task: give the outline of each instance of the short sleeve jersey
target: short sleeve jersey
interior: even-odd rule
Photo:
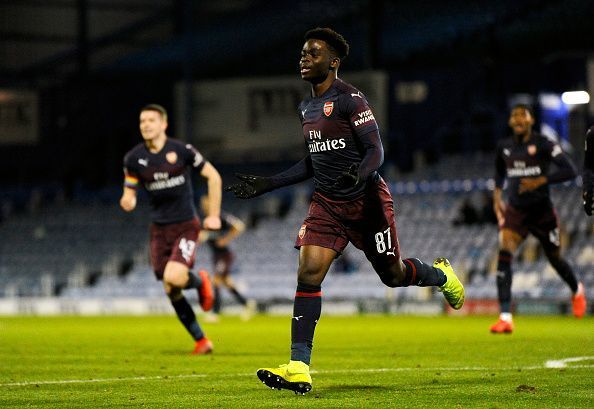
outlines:
[[[349,188],[338,190],[332,188],[338,177],[354,163],[360,163],[365,153],[359,138],[373,131],[378,131],[378,127],[372,111],[364,95],[353,86],[337,78],[328,90],[322,95],[318,97],[308,97],[299,104],[299,116],[302,124],[305,143],[311,156],[314,173],[314,182],[315,190],[332,199],[351,199],[362,195],[365,188],[365,182],[354,188]],[[377,171],[369,179],[377,180]]]
[[[205,162],[203,157],[193,146],[167,137],[166,143],[158,153],[151,153],[144,143],[140,143],[127,153],[124,158],[125,186],[135,189],[141,184],[148,193],[150,202],[152,222],[160,224],[169,224],[189,220],[197,216],[197,212],[194,204],[191,180],[191,170],[195,169],[200,172]]]
[[[556,156],[563,153],[560,146],[542,135],[533,132],[528,141],[518,143],[511,138],[499,141],[496,152],[496,173],[495,177],[497,187],[502,187],[505,178],[508,183],[508,199],[511,205],[518,208],[523,208],[540,204],[544,202],[550,202],[549,185],[545,184],[532,191],[519,193],[521,178],[534,178],[547,175],[551,164]]]

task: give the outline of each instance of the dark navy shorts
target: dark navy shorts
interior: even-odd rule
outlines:
[[[217,251],[213,252],[213,262],[216,275],[223,276],[227,276],[231,273],[231,268],[234,258],[233,254],[229,249],[224,251]]]
[[[359,249],[363,250],[367,258],[377,271],[383,271],[395,262],[400,259],[400,251],[395,221],[393,199],[385,182],[380,178],[377,182],[369,184],[365,191],[364,195],[356,199],[345,201],[332,200],[317,192],[313,194],[308,214],[299,231],[295,244],[296,249],[306,245],[313,245],[333,249],[340,255],[349,242]]]
[[[508,204],[505,210],[503,223],[501,227],[513,231],[524,238],[531,233],[538,239],[546,250],[559,248],[560,244],[559,239],[558,217],[552,204],[546,204],[519,209]]]
[[[166,264],[170,261],[176,261],[186,265],[191,269],[195,263],[197,241],[201,226],[200,221],[196,218],[184,222],[167,224],[162,225],[153,223],[150,226],[150,254],[151,262],[155,275],[158,280],[162,280]]]

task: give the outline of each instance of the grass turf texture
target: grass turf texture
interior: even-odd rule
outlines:
[[[270,390],[258,381],[255,372],[258,367],[274,366],[288,362],[290,318],[259,316],[248,322],[225,316],[220,323],[203,325],[216,350],[211,356],[191,356],[192,342],[175,317],[0,317],[0,407],[70,407],[107,408],[111,407],[198,408],[222,407],[331,408],[391,407],[406,408],[594,408],[594,318],[578,320],[568,317],[517,317],[514,335],[491,335],[487,329],[496,317],[423,317],[379,316],[322,317],[317,329],[312,365],[313,391],[303,397],[291,392]],[[586,356],[591,359],[568,364],[562,369],[545,368],[545,361]]]

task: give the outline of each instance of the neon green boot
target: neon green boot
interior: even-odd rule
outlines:
[[[303,362],[290,360],[289,364],[280,365],[278,368],[262,368],[258,369],[257,374],[258,378],[265,384],[272,389],[286,389],[291,390],[298,394],[302,395],[308,392],[312,389],[312,379],[309,373],[309,366]]]
[[[465,292],[462,284],[456,275],[450,263],[446,258],[441,257],[434,260],[433,266],[443,271],[447,279],[446,283],[438,288],[443,294],[445,298],[451,307],[458,310],[463,306],[465,298]]]

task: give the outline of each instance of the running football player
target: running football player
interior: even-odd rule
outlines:
[[[512,333],[514,328],[511,308],[512,260],[515,253],[528,234],[532,233],[540,242],[549,261],[562,279],[567,283],[572,293],[573,314],[580,319],[585,314],[586,302],[584,287],[577,279],[571,267],[560,253],[559,228],[557,215],[549,195],[549,185],[574,179],[578,173],[570,158],[562,151],[561,147],[533,130],[534,118],[531,108],[524,105],[517,105],[512,108],[508,123],[513,132],[513,137],[500,141],[497,148],[496,161],[495,187],[493,197],[493,204],[499,226],[499,248],[497,272],[497,283],[500,312],[499,320],[490,327],[491,333]],[[509,200],[505,203],[502,197],[504,180],[508,183],[507,191]],[[551,164],[556,164],[557,170],[549,171]]]
[[[312,384],[309,368],[315,329],[321,314],[322,292],[321,285],[331,264],[350,242],[365,253],[382,282],[389,287],[418,286],[436,286],[442,291],[448,303],[455,309],[461,308],[464,302],[464,289],[447,258],[437,258],[431,265],[414,258],[402,259],[396,229],[393,200],[387,185],[377,171],[383,160],[383,148],[377,122],[364,94],[354,87],[338,78],[339,67],[349,53],[349,46],[343,36],[328,28],[316,28],[306,33],[299,63],[301,78],[311,84],[311,94],[301,102],[298,113],[302,124],[304,141],[309,153],[305,158],[284,172],[270,177],[238,174],[239,182],[226,188],[240,198],[251,198],[281,187],[297,183],[313,177],[315,187],[308,214],[297,235],[295,247],[299,249],[299,261],[291,333],[291,355],[289,363],[276,368],[262,368],[257,371],[258,378],[271,388],[286,389],[302,394],[311,390]]]
[[[195,274],[189,271],[194,266],[196,245],[201,226],[193,200],[191,180],[191,170],[195,170],[208,181],[209,211],[203,222],[204,228],[212,230],[221,229],[220,210],[222,182],[218,172],[192,145],[167,137],[166,132],[168,124],[166,110],[160,105],[153,104],[143,107],[140,113],[140,131],[144,140],[127,153],[124,158],[125,181],[120,205],[127,212],[135,210],[137,199],[137,188],[144,187],[150,199],[151,218],[150,233],[150,248],[151,262],[156,278],[163,282],[164,289],[179,319],[195,341],[194,354],[209,354],[213,348],[211,341],[207,339],[196,318],[194,311],[184,296],[182,290],[187,289],[197,289],[201,306],[205,311],[212,309],[214,300],[212,287],[208,273],[202,270]]]

